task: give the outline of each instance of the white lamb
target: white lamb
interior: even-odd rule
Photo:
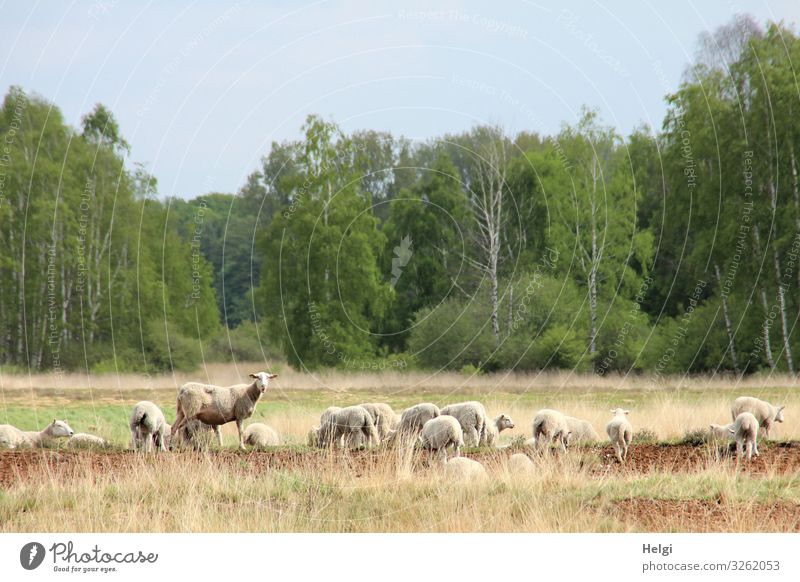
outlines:
[[[501,414],[492,421],[488,422],[485,426],[484,432],[482,435],[480,446],[496,447],[499,443],[499,435],[503,430],[516,428],[512,419],[508,416],[504,414]]]
[[[464,482],[475,481],[482,481],[488,478],[487,472],[482,464],[475,460],[464,457],[458,457],[447,460],[444,466],[444,475],[448,481]]]
[[[633,430],[631,424],[626,417],[630,412],[627,410],[618,408],[611,411],[614,416],[610,422],[606,425],[606,431],[613,447],[617,458],[620,463],[627,459],[628,448],[632,440],[633,434]]]
[[[195,419],[214,427],[217,434],[218,444],[222,445],[221,433],[217,427],[235,421],[239,438],[239,448],[244,450],[243,431],[243,422],[253,414],[257,403],[268,387],[270,380],[276,378],[277,374],[259,372],[248,375],[254,380],[249,384],[242,384],[225,387],[192,382],[182,385],[178,393],[176,407],[176,420],[172,430],[172,436],[179,434],[189,421]]]
[[[41,447],[56,439],[73,436],[74,432],[65,421],[54,419],[43,431],[23,431],[11,425],[0,425],[0,448],[8,448],[12,449],[26,447]]]
[[[319,429],[318,438],[318,447],[341,446],[343,443],[350,447],[358,448],[363,445],[367,447],[381,443],[378,434],[371,417],[367,410],[361,406],[351,406],[323,414],[324,419]]]
[[[273,428],[261,423],[252,423],[245,428],[244,435],[244,440],[245,444],[258,448],[262,448],[270,446],[276,446],[280,444],[280,439],[278,434]]]
[[[743,412],[750,412],[755,416],[759,423],[760,427],[764,429],[765,437],[769,438],[770,430],[774,422],[784,423],[784,417],[783,412],[785,407],[781,406],[777,407],[765,401],[752,397],[739,397],[734,401],[731,411],[733,421]]]
[[[565,415],[558,411],[550,409],[543,409],[538,412],[534,418],[532,427],[533,431],[533,437],[536,444],[536,448],[539,449],[551,442],[557,441],[560,445],[563,452],[566,452],[571,437],[571,433],[568,426]]]
[[[565,416],[571,434],[570,439],[571,442],[595,442],[601,439],[590,422],[569,416]]]
[[[759,454],[757,447],[757,438],[759,427],[759,423],[755,415],[749,412],[744,412],[739,414],[733,423],[724,426],[714,424],[710,425],[710,434],[713,439],[733,438],[736,442],[737,456],[742,456],[743,448],[747,455],[747,459],[750,461],[753,455],[758,456]]]
[[[131,433],[131,442],[130,447],[135,451],[143,448],[146,453],[152,452],[154,445],[162,451],[167,451],[167,424],[163,413],[157,405],[149,401],[140,401],[134,407],[130,417],[129,426]]]
[[[108,441],[98,436],[86,433],[75,433],[67,441],[66,446],[72,448],[104,448],[109,445]]]
[[[464,403],[452,404],[444,407],[440,410],[440,414],[450,416],[456,418],[461,425],[465,445],[471,447],[478,447],[482,437],[485,433],[485,428],[488,422],[488,417],[485,408],[482,403],[475,401],[462,402]]]
[[[441,415],[426,422],[419,436],[419,440],[423,448],[434,451],[443,462],[446,462],[448,457],[447,453],[448,449],[452,450],[455,457],[460,456],[460,450],[464,445],[463,432],[460,424],[456,418],[448,415]]]

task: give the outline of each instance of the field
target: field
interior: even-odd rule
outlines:
[[[565,374],[468,376],[455,374],[428,376],[419,373],[329,374],[316,377],[285,370],[260,403],[252,420],[266,422],[278,430],[286,444],[267,451],[241,453],[235,450],[235,428],[226,425],[224,450],[144,456],[127,452],[127,417],[134,402],[153,399],[173,420],[175,387],[187,378],[0,376],[0,420],[31,431],[55,418],[65,418],[75,431],[98,434],[114,442],[110,450],[77,452],[57,449],[0,452],[0,531],[156,531],[177,532],[280,531],[369,532],[498,531],[502,532],[743,531],[800,531],[800,426],[793,411],[800,410],[800,392],[792,377],[753,377],[740,383],[724,378],[672,378],[646,391],[642,379],[578,376]],[[488,468],[489,481],[466,484],[448,483],[420,452],[390,450],[334,452],[306,448],[305,435],[327,406],[384,400],[397,409],[423,400],[441,404],[479,398],[493,415],[504,411],[516,421],[516,428],[502,433],[503,450],[466,450]],[[554,453],[534,457],[535,472],[518,475],[507,464],[510,453],[521,451],[535,412],[542,407],[557,408],[591,421],[601,434],[612,407],[627,407],[637,434],[629,463],[621,467],[606,444],[575,447],[565,456]],[[727,450],[685,439],[698,429],[729,421],[729,402],[744,393],[787,405],[786,420],[773,434],[773,442],[759,442],[760,458],[739,462]],[[230,368],[219,367],[193,377],[229,384],[236,376]]]

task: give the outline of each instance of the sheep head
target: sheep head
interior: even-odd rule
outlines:
[[[508,416],[504,414],[500,414],[495,420],[495,424],[499,432],[500,432],[506,429],[512,429],[516,427],[512,419]]]
[[[50,436],[55,437],[68,437],[73,436],[74,432],[71,428],[66,421],[58,420],[54,419],[48,429]]]
[[[617,409],[612,409],[611,411],[614,416],[625,416],[629,414],[629,410],[622,409],[620,408],[615,408]]]
[[[262,393],[267,389],[270,380],[277,377],[277,374],[273,374],[266,372],[258,372],[249,374],[250,377],[256,380],[256,383]]]
[[[784,418],[783,411],[785,407],[781,406],[777,408],[775,419],[776,422],[784,422]]]

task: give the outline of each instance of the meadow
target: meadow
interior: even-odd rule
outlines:
[[[249,422],[265,422],[280,432],[284,445],[262,452],[237,452],[234,425],[224,427],[224,450],[142,456],[127,451],[129,409],[140,399],[153,400],[174,420],[175,387],[190,377],[53,377],[1,376],[0,421],[32,431],[55,418],[65,418],[76,432],[95,433],[113,442],[109,450],[68,452],[62,449],[0,453],[0,531],[500,531],[504,532],[629,531],[800,531],[800,425],[793,411],[800,410],[800,391],[790,377],[712,378],[668,378],[650,389],[641,378],[578,376],[565,374],[485,375],[398,373],[351,374],[332,371],[318,377],[282,369]],[[309,449],[305,444],[306,434],[327,406],[385,400],[397,410],[421,401],[443,404],[472,399],[482,400],[492,416],[503,412],[515,419],[516,427],[501,434],[502,451],[468,450],[464,453],[483,462],[490,478],[488,482],[450,483],[418,452],[390,450],[344,452]],[[601,436],[611,407],[628,407],[636,435],[629,465],[618,466],[605,443],[574,447],[565,455],[532,455],[536,470],[521,475],[508,467],[508,453],[522,451],[536,411],[548,406],[591,421]],[[774,431],[773,442],[760,442],[761,457],[749,464],[712,447],[685,440],[687,436],[713,422],[728,423],[730,402],[743,393],[786,405],[786,421]],[[217,366],[192,377],[227,384],[236,377],[232,367]]]

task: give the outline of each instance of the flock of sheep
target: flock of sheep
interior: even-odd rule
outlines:
[[[462,475],[479,474],[484,470],[478,462],[460,457],[461,447],[498,447],[500,432],[516,427],[511,418],[503,413],[491,420],[481,402],[469,401],[440,408],[434,403],[420,403],[397,413],[386,403],[366,403],[354,406],[328,408],[321,416],[319,425],[309,431],[308,444],[312,446],[346,448],[385,446],[418,446],[433,452],[433,457]],[[170,426],[158,406],[148,400],[136,404],[130,416],[131,448],[148,452],[155,448],[165,451],[187,444],[197,447],[199,435],[213,431],[220,446],[222,442],[220,426],[229,422],[236,422],[240,448],[273,446],[281,443],[277,431],[259,422],[243,428],[244,421],[252,416],[255,406],[276,374],[259,372],[250,375],[251,383],[225,387],[193,382],[182,385],[177,394],[175,424]],[[732,404],[732,423],[725,425],[711,424],[709,434],[712,439],[735,439],[737,455],[746,454],[748,459],[758,454],[757,443],[760,428],[768,439],[773,422],[783,422],[783,408],[752,397],[739,397]],[[591,422],[568,416],[557,410],[543,409],[536,414],[532,423],[532,437],[525,442],[537,452],[554,442],[564,453],[571,442],[600,440]],[[37,447],[50,440],[65,437],[71,446],[107,445],[100,437],[83,433],[75,434],[65,421],[55,420],[40,432],[27,432],[10,425],[0,425],[0,448]],[[633,434],[628,411],[617,407],[605,428],[619,463],[626,462]],[[509,460],[513,463],[530,462],[526,455],[515,455]]]

